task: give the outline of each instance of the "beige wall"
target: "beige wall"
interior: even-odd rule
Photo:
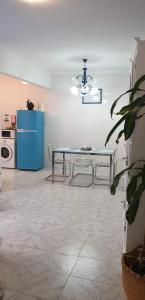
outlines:
[[[17,109],[26,109],[26,102],[27,98],[30,98],[35,104],[37,106],[38,101],[43,101],[43,99],[48,98],[49,92],[48,90],[32,84],[22,84],[22,81],[19,80],[9,76],[4,75],[0,75],[0,113],[3,114],[7,113],[8,114],[15,114]]]
[[[105,139],[110,129],[115,122],[111,120],[109,111],[112,101],[121,93],[128,88],[128,78],[127,74],[102,74],[97,76],[99,79],[99,87],[103,88],[103,98],[109,102],[99,105],[83,105],[80,97],[71,96],[70,89],[72,83],[70,75],[54,75],[52,78],[52,91],[31,84],[23,85],[19,80],[3,75],[0,76],[0,111],[2,115],[6,113],[11,114],[15,114],[17,109],[25,109],[26,99],[29,98],[36,103],[36,107],[39,100],[40,106],[41,108],[42,104],[45,112],[45,150],[46,156],[45,161],[45,165],[47,165],[47,154],[46,147],[48,143],[58,146],[79,147],[84,144],[92,145],[98,148],[104,148]],[[108,148],[116,148],[116,144],[114,142],[115,138],[113,137],[110,143],[108,144]],[[122,156],[123,147],[120,149]]]

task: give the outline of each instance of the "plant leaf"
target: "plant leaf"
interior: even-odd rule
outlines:
[[[142,194],[145,189],[144,185],[142,184],[144,183],[141,183],[136,190],[136,191],[133,196],[133,200],[132,200],[126,213],[126,217],[129,224],[131,225],[134,221],[139,207],[140,199]]]
[[[127,105],[123,107],[122,107],[120,111],[115,114],[117,115],[123,115],[127,112],[136,107],[138,108],[141,107],[145,106],[145,95],[142,96],[137,98],[134,100],[134,101]]]
[[[111,107],[110,113],[111,115],[111,119],[113,114],[113,113],[117,103],[119,100],[121,98],[125,95],[131,92],[133,90],[131,89],[129,90],[128,90],[124,93],[119,96],[113,103]]]
[[[124,126],[124,130],[125,140],[126,140],[131,136],[133,131],[135,127],[135,123],[137,115],[137,111],[133,112],[135,111],[131,112],[129,112],[126,118]]]
[[[132,171],[137,170],[141,171],[140,173],[142,172],[142,168],[138,167],[135,167],[136,164],[142,162],[144,162],[145,164],[145,160],[137,160],[128,167],[124,169],[116,175],[111,186],[111,194],[114,195],[116,191],[116,189],[119,183],[120,179],[124,174],[126,171]]]
[[[128,205],[129,203],[130,205],[132,197],[136,190],[137,186],[137,179],[142,176],[142,173],[138,173],[137,175],[133,176],[127,187],[126,193]]]
[[[122,107],[120,111],[115,114],[117,115],[123,115],[127,112],[132,108],[132,103],[131,103],[127,105]]]
[[[116,175],[113,182],[111,186],[111,193],[113,196],[116,192],[116,189],[122,176],[123,176],[125,172],[131,170],[136,163],[137,162],[133,163],[130,165],[131,166],[124,169]]]
[[[119,140],[124,133],[124,129],[120,131],[116,140],[117,145],[119,142]]]
[[[108,142],[110,139],[110,138],[119,125],[126,119],[127,115],[124,115],[115,125],[109,133],[106,139],[105,146],[106,146]]]
[[[110,113],[111,115],[111,119],[113,114],[113,113],[118,101],[121,99],[119,98],[121,98],[125,95],[132,92],[133,93],[134,91],[134,94],[131,96],[129,97],[131,98],[130,101],[131,102],[132,102],[132,98],[134,98],[134,96],[137,91],[145,91],[145,90],[139,88],[134,86],[133,88],[128,90],[119,96],[113,103],[111,107]]]
[[[142,182],[145,188],[145,166],[144,164],[142,171]]]
[[[145,113],[142,114],[135,119],[137,119],[141,118],[144,114],[145,116]]]
[[[137,98],[132,102],[130,104],[132,108],[136,106],[142,106],[140,105],[145,104],[145,95],[143,95]]]
[[[130,102],[133,102],[135,94],[137,91],[142,82],[144,82],[145,80],[145,75],[142,75],[136,82],[131,92],[130,97]],[[140,88],[139,90],[141,90]]]

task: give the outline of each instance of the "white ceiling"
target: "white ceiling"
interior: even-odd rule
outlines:
[[[129,60],[132,46],[133,38],[137,36],[143,39],[145,38],[145,0],[52,0],[47,0],[43,3],[29,3],[24,0],[0,0],[0,41],[1,45],[34,61],[48,68],[52,73],[68,72],[72,72],[80,70],[81,65],[81,58],[87,57],[89,59],[87,67],[95,72],[123,72],[128,70],[129,66]]]

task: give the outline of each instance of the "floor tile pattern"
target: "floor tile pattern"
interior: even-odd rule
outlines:
[[[27,172],[15,170],[5,170],[3,172],[3,190],[0,194],[0,236],[3,240],[0,250],[0,280],[4,284],[5,292],[4,300],[119,300],[126,300],[122,289],[120,260],[122,248],[122,208],[121,201],[124,194],[121,189],[114,198],[111,196],[107,187],[98,185],[91,186],[90,188],[83,188],[70,186],[66,183],[51,183],[44,180],[48,174],[48,170],[42,170],[38,172]]]

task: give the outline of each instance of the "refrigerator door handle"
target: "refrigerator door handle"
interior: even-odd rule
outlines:
[[[17,132],[20,133],[37,133],[37,130],[33,130],[32,128],[32,130],[22,129],[17,129]]]

